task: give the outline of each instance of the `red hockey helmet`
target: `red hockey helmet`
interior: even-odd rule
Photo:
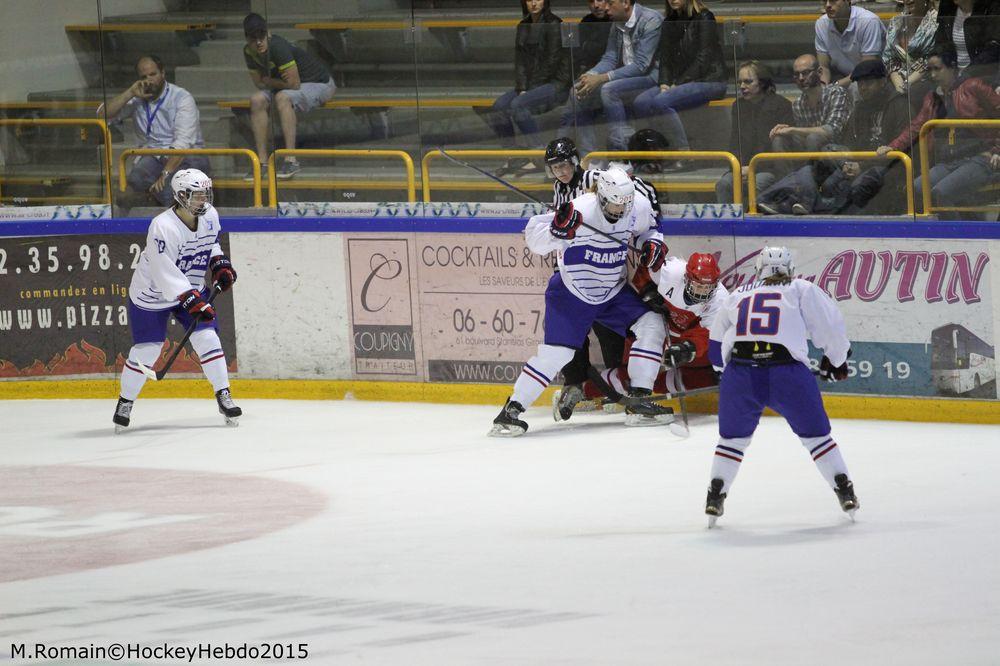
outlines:
[[[685,293],[692,301],[699,302],[707,301],[712,297],[720,279],[721,273],[714,255],[706,253],[695,253],[690,256],[686,266],[685,279]]]

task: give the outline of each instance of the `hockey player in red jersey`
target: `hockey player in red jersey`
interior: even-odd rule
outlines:
[[[658,271],[650,272],[640,266],[633,278],[633,284],[641,299],[652,309],[664,315],[669,333],[664,352],[665,369],[658,374],[653,391],[659,394],[676,393],[683,387],[688,390],[716,385],[717,379],[708,356],[709,326],[722,300],[729,293],[719,282],[721,275],[715,255],[705,253],[694,253],[686,261],[677,257],[669,257]],[[617,369],[603,371],[602,376],[607,383],[620,392],[627,391],[628,377],[623,366]],[[586,399],[595,399],[603,394],[594,382],[587,382],[584,387]],[[626,359],[630,345],[626,344]],[[678,370],[681,381],[677,381]]]

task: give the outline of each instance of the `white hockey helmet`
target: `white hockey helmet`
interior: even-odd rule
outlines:
[[[790,278],[794,276],[794,265],[791,253],[787,247],[781,246],[765,246],[755,260],[755,271],[757,280],[762,280],[772,276],[780,274]]]
[[[171,186],[175,200],[179,205],[190,213],[197,216],[203,215],[208,212],[213,202],[212,180],[204,173],[197,169],[183,169],[176,172],[171,179]]]
[[[635,188],[633,183],[626,172],[619,168],[610,168],[597,175],[596,192],[600,206],[604,215],[608,221],[615,222],[629,213],[633,204]]]
[[[633,174],[633,166],[631,162],[624,161],[622,162],[616,161],[612,161],[608,163],[608,169],[616,168],[621,170],[631,177]]]

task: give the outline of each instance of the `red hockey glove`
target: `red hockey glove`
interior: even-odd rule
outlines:
[[[647,240],[643,245],[641,252],[640,259],[641,263],[647,267],[652,272],[658,271],[662,266],[665,260],[668,249],[667,245],[661,241],[655,240]]]
[[[576,231],[583,222],[582,214],[574,208],[572,202],[568,202],[559,206],[551,223],[550,232],[554,237],[564,240],[570,240],[575,237]]]
[[[181,307],[194,317],[199,318],[204,321],[212,321],[216,316],[213,306],[207,302],[199,291],[195,290],[191,290],[182,294],[179,299]]]
[[[825,355],[821,359],[819,374],[820,378],[826,381],[831,382],[843,381],[848,378],[848,367],[846,361],[841,365],[835,368]]]
[[[230,259],[225,255],[212,257],[209,263],[213,281],[221,287],[222,291],[226,291],[231,288],[238,276],[232,266]]]

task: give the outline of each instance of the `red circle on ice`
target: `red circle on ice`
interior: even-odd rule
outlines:
[[[166,557],[206,549],[255,538],[290,526],[322,512],[327,501],[324,495],[302,485],[266,478],[180,470],[54,465],[50,466],[0,466],[0,583],[75,572]]]

